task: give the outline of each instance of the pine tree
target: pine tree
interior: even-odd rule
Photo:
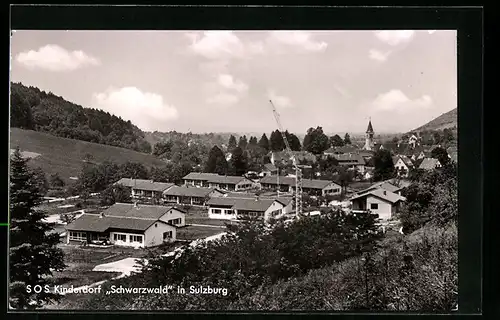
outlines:
[[[272,132],[270,138],[270,147],[271,151],[276,152],[281,151],[285,149],[285,145],[283,139],[283,138],[279,130],[276,130]]]
[[[268,139],[265,133],[264,133],[258,143],[259,146],[267,152],[270,150],[269,140]]]
[[[229,152],[233,152],[231,151],[233,150],[237,147],[237,143],[236,139],[234,135],[231,135],[228,142],[228,147],[227,149]]]
[[[205,169],[204,171],[208,173],[214,173],[223,174],[227,173],[228,165],[225,157],[224,154],[221,149],[216,146],[215,146],[211,149],[206,165],[205,164]]]
[[[28,169],[27,160],[22,158],[20,151],[17,148],[11,158],[10,177],[10,222],[9,275],[10,279],[9,290],[9,303],[11,308],[18,309],[36,309],[45,303],[57,300],[60,296],[52,292],[46,293],[44,289],[39,294],[33,291],[34,285],[50,285],[52,272],[65,269],[63,251],[55,246],[59,243],[59,235],[55,233],[47,233],[53,229],[53,224],[45,223],[42,219],[47,215],[42,211],[35,208],[41,203],[42,197],[35,182],[35,178],[32,172]],[[27,291],[27,285],[31,285],[32,291]]]
[[[245,150],[248,144],[247,138],[245,134],[244,136],[240,137],[238,144],[238,147],[242,149],[243,150]]]
[[[230,165],[231,172],[233,175],[240,176],[246,173],[248,164],[247,157],[246,153],[239,147],[238,147],[234,149],[230,162],[231,166]]]
[[[344,144],[347,145],[351,144],[352,143],[350,137],[350,136],[347,132],[344,137]]]

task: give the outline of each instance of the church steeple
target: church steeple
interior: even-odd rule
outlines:
[[[371,118],[370,117],[368,127],[366,133],[374,133],[373,127],[371,122]]]
[[[367,150],[373,150],[374,146],[374,140],[373,142],[374,132],[373,127],[371,122],[371,118],[370,118],[366,133],[366,136],[364,149]]]

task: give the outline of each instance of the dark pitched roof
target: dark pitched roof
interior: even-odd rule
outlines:
[[[362,155],[358,154],[346,153],[348,154],[341,154],[335,155],[335,157],[339,163],[340,165],[345,164],[365,165],[366,164],[365,160]]]
[[[318,189],[323,189],[331,184],[339,185],[334,182],[329,180],[307,179],[303,179],[302,184],[303,188]],[[294,177],[285,177],[279,176],[279,185],[286,185],[294,187],[296,185],[296,181]],[[272,175],[274,176],[269,176],[263,177],[260,181],[261,184],[272,184],[277,185],[278,181],[277,180],[277,175]]]
[[[302,181],[302,186],[303,188],[316,189],[323,189],[332,184],[340,188],[340,185],[332,181],[328,180],[305,179],[304,179]],[[295,185],[295,181],[293,185],[294,187]]]
[[[210,199],[207,203],[208,205],[215,206],[219,205],[224,206],[230,206],[232,209],[265,212],[276,200],[272,199],[256,199],[242,198],[216,197]]]
[[[199,197],[206,197],[216,189],[208,188],[187,187],[183,186],[181,187],[179,186],[175,186],[171,188],[164,192],[164,195],[173,196]]]
[[[272,176],[267,176],[260,179],[260,183],[269,184],[273,184],[277,185],[278,184],[277,179],[278,181],[278,176],[274,175],[270,175]],[[279,176],[279,184],[282,185],[295,185],[295,178],[291,177],[289,177]]]
[[[277,171],[276,165],[275,167],[272,163],[268,163],[263,165],[264,169],[264,170],[273,171]]]
[[[134,204],[122,203],[116,203],[110,207],[103,212],[104,216],[113,217],[126,217],[146,219],[152,219],[156,220],[169,211],[169,210],[174,209],[183,212],[183,211],[177,208],[170,206],[160,206],[154,205],[138,204],[136,207]]]
[[[196,172],[192,172],[183,177],[184,180],[198,180],[207,181],[214,177],[219,175],[215,173],[204,173]]]
[[[369,191],[369,192],[357,195],[351,198],[351,200],[354,200],[360,198],[366,197],[371,195],[387,201],[391,203],[395,203],[399,201],[403,201],[406,200],[405,197],[399,195],[390,191],[383,189],[379,188]]]
[[[192,172],[182,178],[185,180],[195,180],[206,181],[210,183],[231,184],[237,184],[242,181],[247,179],[241,176],[230,176],[220,175],[212,173],[204,173]]]
[[[356,193],[358,195],[364,194],[372,191],[377,189],[381,189],[386,190],[392,192],[396,192],[402,189],[404,187],[397,186],[393,183],[390,181],[383,181],[376,183],[371,185],[371,186]]]
[[[371,121],[372,120],[370,120],[368,125],[366,133],[374,133],[373,127]]]
[[[131,187],[138,190],[153,191],[154,191],[162,192],[175,185],[173,183],[169,183],[155,182],[152,180],[134,179],[126,178],[122,178],[115,184],[121,184],[128,187]]]
[[[419,167],[419,169],[432,169],[437,168],[435,167],[439,165],[439,163],[438,159],[430,158],[424,158],[421,163]]]
[[[79,231],[83,231],[104,232],[110,229],[120,229],[136,231],[145,231],[153,224],[156,222],[164,223],[162,221],[155,219],[147,219],[124,217],[111,217],[92,214],[84,214],[66,226],[66,230]]]
[[[404,164],[408,167],[413,167],[413,162],[405,155],[398,155],[393,157],[393,164],[395,165],[398,161],[400,159],[402,160]]]

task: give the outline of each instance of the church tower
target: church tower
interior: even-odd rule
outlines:
[[[366,136],[364,149],[367,150],[373,150],[374,146],[374,142],[373,139],[374,135],[374,131],[372,126],[371,119],[369,121],[368,127],[366,132]]]

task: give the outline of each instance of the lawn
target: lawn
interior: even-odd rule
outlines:
[[[177,230],[177,240],[194,240],[201,239],[221,233],[225,232],[225,228],[208,227],[194,226],[186,226]]]
[[[15,128],[10,128],[10,148],[20,147],[21,151],[24,151],[41,154],[30,160],[31,165],[40,167],[47,175],[58,173],[63,180],[68,184],[73,184],[75,181],[68,178],[78,176],[82,168],[83,161],[85,154],[92,154],[94,162],[99,163],[108,160],[120,164],[129,161],[143,163],[146,167],[159,166],[165,165],[163,161],[149,154],[142,153],[127,149],[111,146],[58,137],[45,133]]]
[[[108,280],[120,274],[113,272],[96,272],[91,270],[97,265],[116,261],[130,257],[135,257],[140,258],[146,254],[146,250],[139,250],[131,248],[121,248],[113,247],[107,248],[81,247],[69,245],[60,245],[65,255],[65,261],[67,268],[60,272],[55,272],[54,276],[56,284],[67,286],[78,286],[89,285],[99,281]]]

